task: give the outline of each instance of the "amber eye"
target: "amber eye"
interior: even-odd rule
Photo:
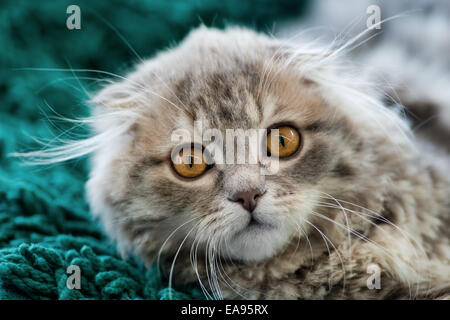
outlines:
[[[298,149],[300,145],[300,135],[298,131],[294,128],[289,126],[281,126],[277,128],[273,128],[279,130],[278,135],[275,137],[276,132],[271,130],[270,129],[267,137],[267,148],[271,155],[279,156],[280,158],[289,156],[295,153]],[[273,143],[277,143],[279,145],[274,147]]]
[[[207,167],[203,151],[192,147],[190,148],[185,148],[181,149],[177,155],[172,160],[173,166],[175,171],[181,176],[187,178],[194,178],[199,176],[206,171]]]

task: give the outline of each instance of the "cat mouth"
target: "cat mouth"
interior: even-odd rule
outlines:
[[[262,223],[254,218],[254,217],[253,215],[250,219],[250,220],[247,225],[247,227],[256,226],[254,225],[258,226],[256,225],[261,225]]]
[[[250,232],[270,230],[275,228],[276,227],[267,222],[263,221],[252,215],[248,222],[244,224],[244,225],[235,235],[236,237],[244,233]]]

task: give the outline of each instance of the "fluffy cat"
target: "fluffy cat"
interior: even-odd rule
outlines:
[[[349,66],[344,57],[352,42],[340,47],[314,46],[308,42],[279,40],[241,28],[229,28],[223,31],[201,27],[191,32],[180,45],[140,64],[130,75],[100,91],[91,102],[96,108],[92,120],[94,135],[89,139],[31,154],[48,163],[92,153],[92,165],[87,192],[92,211],[102,222],[109,236],[116,241],[123,255],[136,255],[149,266],[157,261],[172,283],[198,283],[209,298],[282,299],[369,299],[450,298],[450,191],[448,152],[437,147],[424,149],[399,108],[389,107],[384,98],[384,92],[362,77],[363,70]],[[264,163],[223,164],[212,161],[212,165],[197,167],[191,163],[179,170],[172,156],[178,145],[171,138],[174,130],[183,129],[195,134],[194,121],[201,121],[204,129],[214,128],[225,136],[227,129],[279,128],[293,134],[296,150],[287,157],[280,157],[278,171],[271,174],[260,174]],[[202,173],[186,176],[182,171],[196,168]],[[280,149],[291,141],[280,140]],[[379,284],[371,278],[379,272]]]

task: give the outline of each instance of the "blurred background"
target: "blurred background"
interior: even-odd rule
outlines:
[[[227,1],[205,0],[172,0],[52,1],[2,0],[0,6],[0,269],[0,299],[164,299],[168,297],[167,279],[153,268],[149,270],[132,260],[122,261],[111,243],[105,238],[98,224],[92,221],[84,196],[84,186],[87,176],[87,161],[84,159],[49,167],[31,167],[23,165],[20,160],[8,157],[8,153],[42,148],[31,137],[52,139],[57,135],[69,137],[87,133],[83,127],[68,131],[73,124],[50,119],[55,116],[79,118],[90,113],[85,103],[89,93],[97,90],[108,76],[96,71],[77,71],[81,69],[98,70],[124,75],[138,60],[126,42],[143,58],[150,57],[156,52],[176,44],[193,28],[201,24],[221,28],[230,24],[244,25],[265,32],[271,32],[277,24],[289,19],[303,17],[308,7],[308,1],[296,0],[231,0]],[[80,266],[82,271],[81,290],[67,289],[67,267],[74,264]],[[81,8],[81,30],[66,28],[67,7],[74,4]],[[173,298],[202,298],[200,291],[195,288],[175,288]]]

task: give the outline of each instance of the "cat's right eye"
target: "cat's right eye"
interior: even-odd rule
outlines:
[[[275,137],[271,131],[267,137],[267,149],[269,153],[277,156],[281,158],[285,158],[292,155],[299,149],[301,142],[300,134],[296,129],[290,126],[285,125],[283,126],[276,127],[273,129],[278,129],[278,133]],[[271,145],[275,141],[275,146]]]
[[[182,177],[187,178],[194,178],[199,176],[207,170],[208,166],[205,160],[204,152],[197,148],[192,147],[188,148],[183,148],[176,154],[172,160],[172,164],[174,169],[176,173]]]

